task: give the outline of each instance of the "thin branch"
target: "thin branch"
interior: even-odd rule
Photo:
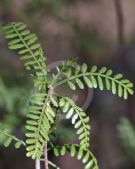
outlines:
[[[49,169],[48,158],[48,154],[47,141],[44,148],[44,157],[45,169]]]
[[[41,169],[40,162],[40,160],[36,159],[35,162],[35,169]]]

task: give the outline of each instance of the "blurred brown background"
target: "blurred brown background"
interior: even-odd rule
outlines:
[[[94,64],[101,66],[106,66],[114,69],[114,73],[119,72],[124,73],[126,78],[130,79],[134,84],[135,80],[135,0],[0,0],[0,24],[2,25],[10,21],[21,21],[28,24],[29,28],[39,36],[39,41],[41,42],[47,57],[47,64],[73,56],[78,56],[79,60],[79,63],[86,62],[90,66]],[[121,117],[126,116],[134,123],[135,121],[135,97],[131,96],[127,102],[119,98],[106,91],[102,92],[98,90],[94,90],[94,95],[93,100],[86,112],[91,116],[91,124],[92,128],[91,135],[91,147],[99,162],[100,169],[135,169],[135,164],[128,154],[126,152],[122,145],[117,128]],[[22,65],[17,56],[14,52],[8,50],[7,45],[3,37],[1,28],[0,31],[0,77],[6,87],[8,100],[10,100],[8,94],[18,90],[16,93],[20,93],[19,91],[27,88],[30,90],[29,86],[25,83],[29,82],[29,81]],[[26,158],[24,149],[16,150],[11,146],[8,150],[0,147],[0,169],[33,169],[34,165],[32,161]],[[64,157],[57,159],[50,155],[50,158],[57,162],[64,169],[80,169],[82,168],[81,164],[74,159],[71,159],[68,155]],[[5,97],[5,103],[0,104],[0,115],[2,123],[6,113],[11,117],[17,104],[17,99],[15,99],[13,103],[9,103],[14,106],[11,112],[6,106],[6,94]],[[15,133],[18,135],[23,137],[23,132],[20,133],[16,127],[25,121],[20,120],[21,116],[18,116],[17,122],[12,123],[15,127]],[[16,114],[20,111],[19,105]],[[27,94],[22,92],[24,97]],[[25,109],[21,104],[21,108]],[[20,95],[14,98],[21,97]],[[11,92],[14,88],[16,89]]]

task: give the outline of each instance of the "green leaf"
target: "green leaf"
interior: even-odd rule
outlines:
[[[133,83],[129,82],[126,86],[126,87],[131,88],[133,87]]]
[[[75,123],[78,118],[78,114],[75,114],[72,118],[72,124],[76,124]]]
[[[99,75],[98,77],[98,82],[100,90],[104,90],[102,89],[104,88],[102,79]]]
[[[28,30],[23,30],[25,31],[19,33],[22,35],[22,36],[30,34],[30,31]]]
[[[107,90],[110,90],[111,86],[110,82],[108,78],[105,79],[106,85]]]
[[[84,62],[82,65],[82,71],[84,74],[87,70],[87,66]]]
[[[123,93],[122,87],[119,83],[118,89],[118,93],[119,97],[122,97]]]
[[[77,75],[80,71],[80,66],[78,64],[75,68],[75,75]]]
[[[35,44],[30,47],[31,50],[35,50],[40,48],[40,44]]]
[[[85,169],[90,169],[92,166],[94,162],[92,159],[91,161],[89,161],[87,165],[86,164]]]
[[[61,155],[65,155],[66,151],[66,147],[64,146],[62,146],[61,151]]]
[[[124,98],[126,101],[128,97],[128,93],[126,87],[124,90]]]
[[[19,49],[24,47],[24,44],[17,44],[15,45],[11,45],[10,44],[9,49]]]
[[[100,74],[102,74],[106,72],[107,68],[106,67],[102,67],[99,71]]]
[[[116,94],[116,85],[114,79],[112,82],[112,93],[115,94]]]
[[[52,103],[55,107],[58,107],[58,104],[55,98],[51,96],[50,98]]]
[[[79,121],[75,124],[75,128],[81,127],[80,126],[82,122],[81,121],[81,120]]]
[[[113,71],[111,69],[107,70],[106,76],[107,75],[108,76],[112,75]]]
[[[122,74],[118,74],[114,76],[115,80],[116,78],[117,80],[122,78],[124,76]]]
[[[80,135],[84,130],[84,128],[82,126],[78,131],[77,129],[77,134]]]
[[[92,85],[92,81],[91,83],[90,79],[85,76],[83,77],[85,82],[89,88],[90,88],[94,87]]]
[[[54,148],[54,154],[55,156],[59,156],[59,153],[57,148]]]
[[[67,82],[67,83],[70,88],[70,89],[75,90],[76,88],[74,84],[75,83],[73,83],[70,81]]]
[[[90,156],[89,152],[87,152],[84,157],[83,159],[83,163],[86,163],[88,160]]]
[[[70,151],[71,158],[72,157],[74,157],[76,152],[76,149],[74,145],[72,145]]]
[[[54,117],[50,114],[51,113],[46,111],[46,113],[45,113],[48,120],[52,123],[54,123]]]
[[[47,107],[47,112],[53,117],[55,117],[55,113],[49,104]]]
[[[31,119],[38,120],[39,118],[39,116],[37,115],[29,114],[25,115]]]
[[[97,66],[92,66],[91,72],[93,73],[96,72],[97,68]]]
[[[89,122],[89,117],[87,117],[83,119],[85,121],[83,122],[87,122],[85,123]]]
[[[27,44],[30,45],[36,42],[38,38],[35,36],[33,37],[29,40],[28,40]]]
[[[30,40],[36,37],[37,39],[37,36],[33,33],[29,34],[28,36],[24,37],[24,40]]]
[[[68,112],[66,116],[66,119],[70,119],[73,114],[74,110],[72,107]]]
[[[84,86],[82,82],[78,77],[76,80],[77,85],[78,83],[79,88],[84,89]]]
[[[127,89],[130,95],[133,95],[134,93],[132,89],[129,88]]]
[[[90,79],[91,79],[92,84],[94,88],[97,88],[97,82],[94,76],[91,75]]]
[[[7,147],[10,145],[13,139],[14,138],[10,137],[6,139],[4,143],[4,146]]]
[[[27,133],[25,134],[27,137],[31,137],[34,138],[35,137],[35,133]]]
[[[37,122],[33,120],[27,120],[26,122],[27,124],[35,126],[38,125],[38,122]]]
[[[70,78],[71,74],[71,68],[67,68],[66,73],[67,77]]]
[[[82,158],[83,154],[83,149],[81,148],[80,147],[77,158],[79,160]]]
[[[69,106],[70,106],[68,102],[64,105],[63,110],[64,114],[65,113],[69,110]]]
[[[9,34],[5,36],[7,39],[11,39],[17,37],[18,35],[16,33],[12,34],[14,33],[10,34]]]
[[[27,139],[26,142],[27,144],[31,144],[35,143],[35,139]]]
[[[59,103],[60,107],[63,107],[65,105],[65,101],[64,98],[61,98]]]
[[[37,127],[29,125],[26,125],[26,129],[33,131],[36,131]]]
[[[20,40],[22,39],[13,39],[15,40],[10,40],[8,44],[8,46],[14,45],[22,41]]]

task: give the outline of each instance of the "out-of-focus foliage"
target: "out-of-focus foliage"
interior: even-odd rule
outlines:
[[[55,16],[55,17],[60,19],[64,17],[61,15],[61,13],[62,9],[63,11],[64,6],[70,4],[68,3],[72,3],[76,1],[74,0],[44,0],[46,1],[42,0],[31,0],[30,5],[32,9],[37,10],[40,8],[42,9],[44,7],[47,13],[53,16]]]
[[[72,25],[74,32],[73,37],[75,45],[76,45],[77,49],[79,49],[82,53],[82,51],[87,55],[85,56],[90,55],[92,55],[93,57],[93,55],[98,57],[103,51],[105,47],[105,42],[99,38],[96,34],[96,32],[92,31],[91,31],[87,28],[83,26],[82,27],[79,23],[75,23]]]
[[[131,123],[127,118],[123,117],[122,119],[121,117],[120,123],[118,127],[119,136],[121,140],[121,142],[127,153],[132,159],[135,163],[135,128],[134,124]]]
[[[1,77],[0,80],[0,110],[1,108],[0,115],[1,118],[0,123],[0,129],[2,130],[6,130],[6,132],[11,133],[12,133],[14,129],[18,126],[21,126],[22,122],[24,118],[24,115],[26,111],[26,107],[29,100],[30,96],[32,92],[28,85],[27,86],[23,86],[19,84],[14,84],[14,87],[12,87],[12,82],[7,84],[6,80],[8,79],[10,82],[11,78],[7,76],[5,81],[4,78]]]
[[[29,3],[30,8],[33,10],[40,10],[38,9],[45,11],[46,14],[54,17],[58,19],[63,21],[67,21],[68,20],[66,16],[65,18],[64,9],[66,9],[67,5],[71,5],[76,3],[79,1],[75,0],[31,0]],[[84,2],[92,2],[95,0],[84,0]]]
[[[4,145],[6,147],[8,147],[14,140],[15,144],[15,148],[20,148],[21,145],[24,145],[25,147],[25,143],[21,140],[17,138],[13,135],[9,134],[5,129],[5,131],[1,131],[0,129],[0,143]]]
[[[31,0],[31,5],[34,7],[42,7],[40,6],[44,5],[52,7],[59,7],[57,6],[61,7],[61,5],[66,5],[72,3],[74,3],[78,0]]]
[[[26,100],[27,103],[27,99],[25,98],[29,98],[31,93],[31,91],[29,87],[28,88],[28,84],[27,86],[23,86],[18,84],[14,84],[14,87],[10,86],[9,87],[6,83],[8,82],[5,82],[4,78],[1,77],[0,80],[0,107],[3,108],[1,107],[5,108],[5,111],[13,113],[14,112],[15,112],[19,111],[23,113],[25,111],[24,106],[25,105],[23,105]],[[9,77],[5,77],[10,80],[12,79]],[[23,76],[22,80],[25,80]],[[26,90],[26,89],[28,89],[27,93]],[[11,85],[12,81],[10,84]],[[24,97],[19,97],[22,96]]]

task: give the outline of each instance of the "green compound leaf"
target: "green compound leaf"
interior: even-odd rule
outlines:
[[[23,145],[24,147],[25,145],[25,143],[24,142],[13,135],[10,134],[5,131],[1,131],[0,129],[0,140],[5,147],[11,146],[9,145],[13,142],[15,142],[15,148],[21,148],[19,147]]]
[[[23,60],[24,60],[26,69],[31,70],[33,70],[35,75],[38,76],[39,72],[42,72],[45,76],[46,74],[46,67],[45,62],[46,58],[44,57],[42,49],[40,44],[38,42],[37,44],[37,39],[38,39],[36,35],[32,33],[27,29],[27,25],[23,23],[19,22],[12,22],[4,26],[3,27],[4,34],[6,39],[8,39],[9,43],[8,42],[9,49],[13,50],[17,50],[18,54],[21,55],[20,59]]]
[[[27,125],[26,126],[27,131],[26,133],[27,141],[26,139],[27,146],[26,151],[27,149],[27,155],[28,157],[32,157],[34,159],[40,159],[43,153],[43,150],[45,145],[45,141],[48,141],[49,139],[48,134],[52,124],[54,123],[55,113],[49,103],[50,97],[47,95],[43,93],[36,93],[31,99],[30,106],[28,106],[28,110],[27,117],[30,119],[26,121]]]
[[[92,154],[90,150],[82,148],[82,147],[79,146],[81,145],[71,144],[65,144],[61,146],[58,146],[54,145],[50,148],[53,149],[54,155],[58,157],[58,156],[65,155],[66,152],[69,152],[72,158],[73,157],[76,155],[78,160],[81,160],[84,165],[84,169],[98,169],[98,166],[97,161],[93,154]],[[60,153],[62,152],[64,151],[64,153]]]
[[[134,155],[135,149],[135,131],[134,124],[132,124],[132,123],[128,118],[124,117],[123,116],[120,120],[120,122],[118,126],[118,135],[120,139],[121,143],[125,150],[127,154],[131,157],[134,162],[135,159]]]
[[[88,123],[89,123],[89,117],[87,117],[85,112],[83,112],[83,110],[79,107],[76,105],[75,104],[71,99],[66,97],[62,97],[59,101],[64,103],[61,107],[63,112],[66,113],[66,119],[71,119],[72,124],[73,124],[75,129],[77,130],[77,134],[80,141],[80,145],[84,148],[89,147],[89,143],[90,127]]]
[[[63,77],[60,82],[58,82],[53,86],[56,87],[65,83],[67,83],[71,90],[76,90],[76,85],[72,82],[76,81],[77,86],[82,89],[84,89],[85,85],[85,84],[90,88],[98,88],[101,90],[105,89],[110,90],[111,90],[113,94],[117,94],[120,97],[124,97],[122,98],[127,99],[129,95],[133,95],[133,85],[129,80],[125,79],[124,79],[122,74],[119,74],[113,75],[113,71],[110,69],[105,68],[107,67],[103,67],[99,69],[98,70],[97,66],[92,66],[91,70],[89,71],[88,72],[87,68],[86,64],[82,64],[81,66],[78,66],[74,68],[74,71],[72,71],[71,70],[70,75]],[[82,81],[82,77],[83,79],[85,81]],[[63,74],[65,75],[64,72]]]

